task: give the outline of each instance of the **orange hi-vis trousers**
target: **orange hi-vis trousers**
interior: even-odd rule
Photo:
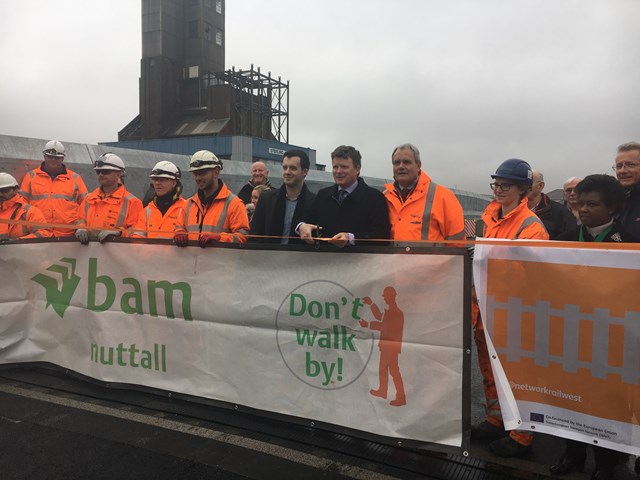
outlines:
[[[483,381],[483,385],[486,401],[485,405],[486,420],[493,425],[498,426],[503,426],[503,420],[488,350],[484,328],[476,296],[474,291],[472,302],[472,324],[475,330],[474,337],[477,349],[479,365]],[[514,441],[525,446],[531,445],[533,441],[533,434],[527,431],[511,430],[509,435]]]

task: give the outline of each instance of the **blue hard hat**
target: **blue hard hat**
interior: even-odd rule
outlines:
[[[501,163],[501,165],[496,170],[495,174],[491,175],[491,178],[502,178],[516,181],[516,182],[528,185],[532,185],[532,170],[530,165],[526,161],[519,159],[508,159]]]

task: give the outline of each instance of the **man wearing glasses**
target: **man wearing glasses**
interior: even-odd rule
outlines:
[[[619,218],[620,223],[626,231],[636,237],[640,237],[640,143],[634,141],[619,145],[613,169],[619,182],[625,189],[627,197],[625,206]]]
[[[142,209],[142,201],[126,190],[122,180],[126,172],[123,160],[118,156],[112,153],[105,153],[94,162],[94,169],[98,178],[99,187],[88,195],[78,209],[78,228],[75,234],[82,244],[87,244],[90,239],[96,239],[101,243],[111,236],[118,236],[123,235],[123,229],[131,228],[136,224],[139,214]]]
[[[24,177],[20,188],[21,194],[28,203],[38,207],[43,214],[47,223],[62,225],[75,225],[78,219],[78,207],[87,194],[87,189],[83,180],[79,174],[72,171],[63,164],[66,153],[64,145],[55,139],[47,142],[43,151],[43,161],[39,167],[28,172]],[[52,229],[53,236],[71,236],[75,233],[73,228],[56,227]]]

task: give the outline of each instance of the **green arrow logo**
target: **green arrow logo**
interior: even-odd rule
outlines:
[[[59,275],[62,281],[62,285],[59,289],[59,280],[55,277],[46,275],[42,273],[35,275],[32,280],[44,287],[47,301],[45,309],[51,306],[56,313],[62,318],[69,305],[78,285],[80,281],[80,277],[75,274],[76,260],[71,258],[65,257],[61,259],[59,264],[52,265],[46,270]],[[64,265],[65,263],[71,266]]]

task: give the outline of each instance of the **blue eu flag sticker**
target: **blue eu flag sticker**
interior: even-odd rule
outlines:
[[[535,413],[531,412],[530,415],[530,421],[533,422],[544,423],[544,414],[539,413]]]

